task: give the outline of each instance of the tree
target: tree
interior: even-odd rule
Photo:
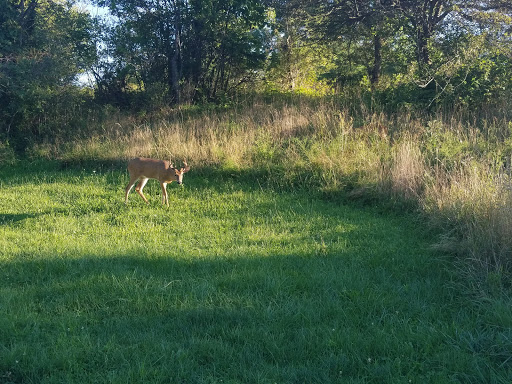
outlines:
[[[441,91],[437,97],[444,93],[448,99],[455,99],[459,103],[470,104],[474,107],[489,106],[493,104],[498,104],[510,97],[508,90],[512,87],[510,68],[512,68],[512,41],[509,36],[512,31],[512,4],[508,2],[490,0],[492,1],[466,2],[462,4],[450,16],[450,24],[445,26],[442,38],[437,38],[442,41],[441,49],[445,59],[443,65],[440,75],[435,79]]]
[[[335,0],[326,2],[319,0],[309,0],[306,4],[303,22],[318,35],[320,41],[331,43],[336,43],[342,40],[350,42],[356,42],[361,45],[367,46],[366,40],[372,47],[372,60],[365,63],[371,84],[377,84],[381,75],[383,42],[392,35],[391,25],[396,24],[393,17],[396,10],[390,1],[385,0],[375,1],[349,0]],[[365,43],[361,44],[364,39]]]
[[[447,26],[442,24],[446,19],[451,19],[449,23],[453,24],[459,17],[471,22],[478,22],[487,21],[486,26],[489,27],[489,21],[495,21],[500,19],[504,22],[503,17],[495,17],[498,15],[504,16],[508,15],[508,23],[510,23],[510,15],[512,11],[512,2],[504,0],[470,1],[462,0],[397,0],[392,3],[392,7],[400,11],[408,22],[407,26],[411,34],[415,39],[417,47],[417,60],[420,65],[428,65],[431,61],[429,45],[429,41],[437,31],[443,33],[442,28]]]
[[[408,22],[407,26],[411,34],[414,38],[416,42],[417,52],[417,61],[421,67],[430,64],[429,41],[437,29],[449,14],[456,9],[456,0],[398,0],[391,5],[401,12]]]
[[[151,87],[162,83],[167,91],[171,103],[180,103],[180,87],[186,84],[188,89],[193,89],[195,98],[215,98],[219,92],[223,92],[244,82],[255,71],[261,68],[265,58],[261,35],[258,31],[265,25],[265,8],[257,0],[140,0],[136,4],[130,0],[98,0],[99,5],[108,6],[118,21],[108,39],[113,48],[110,52],[114,60],[121,64],[117,69],[131,67],[135,78],[140,77],[139,90],[146,91]]]
[[[59,115],[56,111],[57,105],[66,107],[66,97],[57,103],[57,99],[72,85],[78,73],[88,67],[95,59],[96,50],[91,41],[92,23],[88,14],[77,11],[72,4],[58,1],[42,0],[8,0],[0,3],[0,125],[0,139],[8,140],[18,152],[22,152],[32,139],[51,133],[44,130],[50,114]]]
[[[262,31],[266,20],[265,7],[257,0],[190,0],[191,7],[187,19],[187,29],[183,42],[190,64],[184,74],[185,80],[195,86],[199,97],[210,99],[215,98],[218,92],[225,92],[246,82],[258,71],[262,68],[265,60],[264,35]]]

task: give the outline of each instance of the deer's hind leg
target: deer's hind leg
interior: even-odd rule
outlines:
[[[136,187],[135,189],[137,192],[147,204],[149,204],[148,200],[147,200],[142,191],[148,180],[148,178],[141,178],[141,179],[139,183]]]

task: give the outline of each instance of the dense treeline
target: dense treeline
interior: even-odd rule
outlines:
[[[63,132],[70,134],[79,123],[82,115],[102,104],[138,109],[164,105],[217,101],[241,91],[286,91],[322,94],[359,95],[360,103],[367,99],[391,111],[403,106],[431,110],[441,107],[474,109],[496,107],[505,112],[512,83],[512,5],[506,0],[471,1],[453,0],[387,0],[371,1],[349,0],[265,0],[91,0],[94,5],[108,9],[109,17],[94,18],[73,1],[55,0],[0,0],[0,139],[20,154],[34,141],[52,138]],[[84,87],[78,76],[87,72],[94,80],[92,88]]]

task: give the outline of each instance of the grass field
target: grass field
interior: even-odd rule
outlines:
[[[429,224],[439,229],[444,235],[438,246],[456,257],[474,285],[490,283],[495,289],[510,288],[512,272],[512,124],[506,119],[488,115],[455,113],[423,115],[406,110],[389,114],[375,112],[358,103],[335,98],[277,98],[272,100],[256,97],[221,107],[208,105],[158,109],[141,115],[126,112],[108,113],[102,118],[94,113],[84,117],[80,125],[35,144],[24,155],[31,159],[59,160],[67,164],[88,164],[88,169],[98,162],[118,164],[138,155],[180,161],[184,158],[205,168],[231,170],[238,172],[271,172],[272,183],[280,188],[309,188],[334,196],[344,195],[352,199],[374,201],[396,208],[407,206],[421,213]],[[0,143],[0,163],[16,162],[16,156],[9,143]]]
[[[185,176],[185,187],[168,186],[171,208],[162,207],[159,186],[153,181],[144,189],[151,203],[148,207],[133,191],[125,207],[123,190],[128,180],[125,170],[60,169],[57,163],[2,168],[0,175],[0,383],[479,383],[509,383],[512,379],[512,307],[502,298],[482,301],[464,293],[459,276],[448,259],[432,251],[435,234],[429,232],[417,217],[380,211],[378,207],[346,205],[325,199],[310,190],[280,190],[256,174],[192,171]]]

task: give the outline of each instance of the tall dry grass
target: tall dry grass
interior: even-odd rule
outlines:
[[[454,117],[417,118],[408,113],[398,114],[392,117],[366,112],[354,117],[334,103],[302,100],[291,103],[270,104],[259,102],[226,110],[209,110],[189,113],[186,109],[143,118],[119,117],[90,128],[86,135],[71,142],[40,146],[36,151],[40,154],[68,160],[92,159],[104,161],[126,159],[136,156],[150,156],[178,161],[185,157],[194,167],[267,170],[277,182],[293,186],[301,184],[327,191],[342,191],[353,197],[367,195],[391,202],[411,202],[430,219],[428,225],[433,223],[445,232],[444,248],[453,251],[477,270],[509,273],[512,268],[512,196],[509,170],[510,162],[504,164],[502,160],[511,154],[511,124],[504,120],[470,124]]]
[[[458,169],[437,175],[434,180],[429,186],[422,200],[423,207],[433,217],[451,225],[445,225],[445,234],[444,239],[439,245],[441,249],[449,250],[462,256],[468,261],[467,265],[476,273],[485,277],[491,273],[510,273],[512,266],[512,185],[509,175],[503,172],[497,171],[491,166],[483,162],[473,162],[461,165]]]

